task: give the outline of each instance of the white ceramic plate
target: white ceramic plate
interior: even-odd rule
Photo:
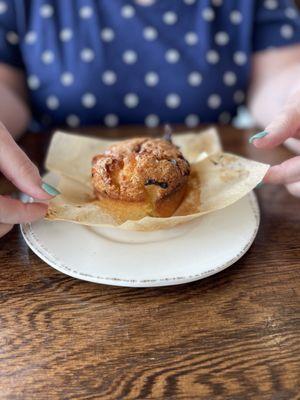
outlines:
[[[148,287],[181,284],[201,279],[214,274],[230,266],[245,254],[255,238],[259,225],[259,209],[255,194],[251,193],[236,203],[220,211],[210,214],[188,224],[183,225],[171,230],[145,233],[123,231],[116,229],[95,229],[76,224],[64,222],[55,222],[43,220],[30,224],[22,224],[21,229],[25,241],[35,254],[48,264],[63,273],[79,279],[104,284],[133,287]],[[48,175],[46,179],[49,183],[53,182],[54,177]]]

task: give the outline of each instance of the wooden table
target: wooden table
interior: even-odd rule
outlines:
[[[103,286],[77,280],[59,273],[44,263],[27,248],[17,227],[0,242],[0,399],[77,399],[217,399],[244,400],[262,399],[283,400],[300,399],[300,311],[299,293],[300,285],[300,200],[293,199],[282,187],[262,187],[258,192],[262,215],[260,230],[254,244],[245,256],[230,268],[214,276],[191,284],[162,288],[136,289]],[[225,149],[262,161],[276,163],[290,156],[284,148],[267,152],[257,150],[246,142],[250,132],[242,132],[225,126],[221,131]],[[50,136],[29,134],[20,142],[33,160],[41,165]],[[112,131],[112,136],[145,131],[123,129]],[[98,131],[107,136],[107,131]]]

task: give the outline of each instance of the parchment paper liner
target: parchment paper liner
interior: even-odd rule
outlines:
[[[92,157],[106,148],[112,141],[57,132],[52,139],[46,162],[46,168],[57,173],[60,177],[59,185],[58,187],[62,194],[51,200],[46,218],[50,220],[63,220],[86,225],[116,227],[127,230],[149,231],[167,229],[192,220],[206,214],[226,207],[242,198],[247,194],[262,180],[268,169],[268,165],[249,160],[235,155],[222,152],[218,135],[215,129],[211,129],[198,133],[189,133],[174,136],[173,142],[178,145],[185,156],[191,164],[192,172],[189,182],[187,194],[183,201],[172,217],[164,218],[145,217],[137,221],[121,220],[105,211],[99,201],[93,200],[93,193],[90,181],[91,165]]]

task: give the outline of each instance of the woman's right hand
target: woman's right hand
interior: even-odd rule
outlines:
[[[37,168],[20,148],[6,129],[0,122],[0,171],[21,191],[38,200],[49,200],[52,196],[45,192],[42,187],[42,181]],[[15,224],[33,221],[42,218],[45,214],[47,210],[47,204],[41,203],[29,203],[25,204],[18,200],[10,198],[9,196],[0,196],[0,238],[12,229],[13,225]]]

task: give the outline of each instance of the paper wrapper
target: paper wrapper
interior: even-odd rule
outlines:
[[[46,218],[50,220],[62,220],[87,225],[113,227],[127,230],[146,231],[151,231],[171,228],[179,224],[188,222],[203,215],[226,207],[234,203],[246,195],[262,180],[268,169],[268,165],[249,160],[235,155],[222,152],[218,134],[214,128],[198,133],[187,133],[174,136],[173,142],[180,147],[183,154],[191,164],[191,174],[189,180],[187,194],[173,216],[167,218],[145,217],[137,221],[121,220],[118,216],[109,214],[103,207],[99,201],[94,199],[91,183],[91,159],[97,154],[104,151],[113,141],[103,140],[58,132],[54,135],[49,150],[46,162],[46,168],[60,175],[59,188],[61,195],[51,200]]]

